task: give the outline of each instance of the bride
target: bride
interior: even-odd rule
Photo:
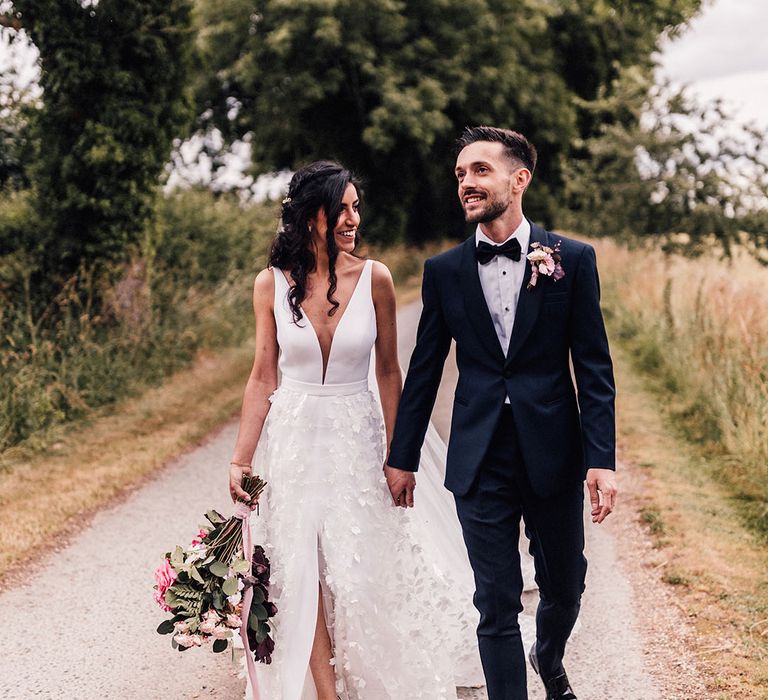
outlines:
[[[282,209],[281,227],[270,252],[269,267],[256,277],[253,299],[256,321],[255,360],[244,394],[240,427],[230,467],[230,491],[233,498],[247,500],[240,480],[254,468],[268,481],[259,518],[252,518],[255,540],[264,544],[272,563],[271,597],[280,611],[274,619],[276,648],[271,666],[258,665],[259,693],[266,700],[402,700],[456,698],[456,686],[483,682],[474,633],[478,616],[470,605],[473,583],[451,497],[441,486],[440,462],[444,462],[444,446],[433,433],[425,445],[422,461],[424,500],[413,510],[393,505],[383,474],[385,451],[393,430],[402,381],[397,355],[395,292],[390,272],[382,263],[354,256],[360,221],[358,184],[349,172],[337,163],[322,161],[304,167],[293,175]],[[369,388],[369,369],[374,349],[375,360]],[[436,464],[424,469],[427,458]]]

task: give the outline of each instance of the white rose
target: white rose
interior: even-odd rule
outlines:
[[[228,638],[231,633],[227,627],[223,625],[217,625],[213,630],[212,635],[217,639],[223,639]]]
[[[225,618],[224,622],[228,627],[235,628],[239,628],[242,623],[240,617],[234,614],[230,613]]]
[[[212,634],[217,624],[215,620],[209,619],[205,619],[200,625],[198,629],[202,633],[208,635]]]
[[[174,639],[178,645],[183,647],[188,648],[194,645],[195,643],[192,635],[186,634],[176,634]]]

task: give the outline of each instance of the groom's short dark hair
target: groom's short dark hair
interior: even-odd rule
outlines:
[[[466,127],[456,143],[456,155],[468,145],[480,141],[497,142],[503,144],[505,153],[510,159],[520,162],[533,174],[537,161],[537,151],[527,138],[518,132],[512,130],[486,126],[475,126],[473,127]]]

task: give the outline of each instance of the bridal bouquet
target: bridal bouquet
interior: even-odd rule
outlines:
[[[167,554],[155,571],[154,599],[164,611],[172,613],[172,617],[161,623],[157,629],[159,634],[172,634],[172,646],[180,651],[212,642],[213,652],[221,652],[228,648],[234,630],[239,628],[247,654],[264,663],[270,663],[274,647],[269,620],[278,610],[269,600],[270,564],[261,546],[251,546],[248,522],[250,508],[244,503],[237,502],[234,516],[227,519],[213,509],[204,514],[209,524],[202,527],[187,549],[178,546]],[[242,486],[252,498],[257,498],[267,484],[258,477],[244,476]]]

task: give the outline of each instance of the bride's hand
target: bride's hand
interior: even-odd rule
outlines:
[[[395,505],[404,508],[413,507],[414,503],[414,492],[416,485],[415,476],[413,472],[402,470],[385,465],[384,470],[387,483]]]
[[[251,502],[250,496],[242,487],[242,478],[246,475],[251,475],[251,468],[244,465],[230,464],[229,471],[229,489],[231,498],[235,502],[242,501],[254,507],[257,501]]]

